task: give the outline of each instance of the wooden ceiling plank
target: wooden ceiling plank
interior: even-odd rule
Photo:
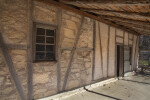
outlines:
[[[134,12],[120,11],[112,10],[98,9],[85,8],[81,8],[81,10],[86,11],[95,11],[102,12],[106,12],[113,13],[111,12],[115,13],[116,11],[116,13],[127,14],[133,14],[141,16],[145,16],[143,17],[147,16],[145,17],[150,17],[150,13],[142,13]]]
[[[150,23],[148,22],[137,20],[125,18],[119,17],[114,16],[116,17],[112,16],[99,15],[103,18],[110,18],[116,20],[120,20],[125,21],[134,22],[134,23],[138,22],[142,24],[145,24],[150,25]]]
[[[59,8],[61,8],[65,10],[70,11],[83,16],[88,17],[95,20],[102,22],[106,24],[108,24],[114,27],[127,31],[133,34],[139,35],[138,34],[140,33],[133,31],[135,30],[131,30],[125,27],[123,27],[108,21],[96,16],[82,11],[71,7],[59,2],[54,1],[50,0],[34,0],[36,1],[47,4],[48,5],[53,5]]]
[[[79,2],[88,3],[86,2],[91,3],[95,3],[108,4],[149,4],[150,2],[150,1],[146,0],[93,0],[95,1],[91,0],[92,1],[88,0],[59,0],[62,2],[68,3]]]

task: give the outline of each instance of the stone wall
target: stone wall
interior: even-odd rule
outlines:
[[[12,45],[11,48],[9,46],[9,53],[13,62],[16,71],[24,91],[26,97],[28,92],[27,89],[27,47],[29,25],[28,20],[28,9],[27,5],[28,5],[26,0],[1,0],[0,7],[0,31],[2,34],[6,45]],[[93,49],[93,22],[95,21],[89,18],[85,17],[83,24],[81,28],[81,34],[73,57],[73,61],[71,65],[71,70],[69,73],[67,82],[65,90],[70,90],[89,84],[93,83],[92,79]],[[108,32],[109,26],[100,22],[101,31],[100,29],[101,39],[101,45],[99,39],[98,30],[96,32],[96,46],[95,67],[94,80],[112,77],[116,76],[115,75],[115,43],[124,43],[122,38],[119,39],[115,37],[116,34],[122,36],[123,31],[117,29],[113,27],[110,27],[110,38]],[[81,23],[81,16],[71,12],[62,9],[62,19],[60,33],[61,57],[60,62],[61,68],[60,79],[60,91],[62,91],[63,86],[67,68],[75,41],[76,36],[78,31],[78,28]],[[57,70],[58,58],[57,61],[51,62],[33,62],[33,98],[36,99],[56,94],[59,92],[57,88]],[[0,100],[19,100],[20,98],[18,92],[16,88],[13,80],[10,74],[4,58],[3,59],[3,54],[0,50]],[[51,25],[58,26],[58,8],[41,3],[37,2],[33,2],[33,22],[47,24]],[[26,49],[12,48],[13,45],[19,45],[23,45]],[[134,53],[135,51],[135,42],[130,39],[128,44],[134,44]],[[101,60],[100,55],[104,56],[102,62]],[[103,70],[101,68],[101,64],[103,61]],[[107,62],[108,57],[109,55],[109,65]],[[125,34],[125,42],[127,38],[128,39]],[[108,44],[111,49],[108,50]],[[133,38],[130,35],[129,33],[129,38]],[[98,25],[95,26],[98,29]],[[102,49],[99,47],[102,46]],[[104,76],[102,74],[103,71]]]
[[[26,46],[27,42],[28,26],[27,18],[28,20],[27,13],[27,2],[24,0],[1,0],[0,3],[0,31],[2,34],[5,43],[11,45],[13,44],[14,45],[20,44]],[[14,84],[14,82],[10,74],[4,58],[2,52],[0,54],[0,100],[19,100],[20,98],[18,93]],[[26,96],[27,93],[27,54],[26,50],[17,50],[9,48],[9,54],[10,54],[20,81]]]

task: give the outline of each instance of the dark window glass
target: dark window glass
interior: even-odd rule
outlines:
[[[54,53],[46,53],[46,59],[53,60],[55,60],[54,55]]]
[[[37,35],[45,35],[45,29],[39,28],[37,28]]]
[[[36,49],[35,53],[35,57],[36,61],[39,61],[50,60],[52,60],[50,61],[55,60],[55,30],[46,29],[42,28],[37,28],[36,39],[36,46],[35,50]]]
[[[46,43],[49,43],[54,44],[54,38],[52,37],[46,37]]]
[[[44,52],[36,52],[36,60],[44,60]]]
[[[49,36],[54,36],[54,30],[48,30],[47,28],[46,33],[46,35]]]
[[[45,51],[45,45],[42,45],[36,44],[36,51]]]
[[[36,43],[45,43],[45,37],[43,36],[37,36],[36,39]]]
[[[52,45],[46,45],[46,51],[54,51],[54,46]]]

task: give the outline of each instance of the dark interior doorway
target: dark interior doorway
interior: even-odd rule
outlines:
[[[116,71],[116,75],[117,77],[122,76],[123,76],[123,46],[119,45],[117,45],[117,56],[116,61],[117,59],[117,63],[116,68],[117,66]]]

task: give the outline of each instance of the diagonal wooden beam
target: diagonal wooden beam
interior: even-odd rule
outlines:
[[[131,15],[135,15],[141,17],[139,16],[144,17],[150,17],[150,13],[146,13],[136,12],[132,12],[122,11],[110,10],[102,9],[98,9],[84,8],[79,8],[83,11],[90,11],[94,12],[105,13],[118,14],[122,14]]]
[[[13,79],[17,90],[21,98],[21,100],[26,100],[26,99],[22,86],[16,71],[14,67],[13,62],[10,55],[9,54],[8,49],[5,43],[4,42],[1,32],[0,34],[0,44],[3,55],[5,59],[7,65],[9,69],[9,71]]]
[[[70,73],[73,60],[73,59],[75,52],[77,44],[78,44],[79,38],[81,34],[81,30],[83,23],[84,19],[83,15],[81,19],[81,24],[79,25],[76,37],[74,45],[72,49],[71,55],[67,69],[64,80],[64,82],[62,90],[63,92],[65,89],[67,84],[69,73]]]
[[[119,24],[119,23],[130,27],[136,27],[141,29],[150,30],[150,25],[145,25],[136,23],[124,22],[121,21],[108,19],[110,21],[115,22]]]
[[[137,22],[140,22],[146,24],[150,24],[150,22],[149,22],[145,20],[146,21],[135,19],[125,18],[116,16],[112,16],[106,15],[98,14],[99,17],[103,18],[107,19],[106,18],[119,19],[126,21],[124,20],[128,21]]]
[[[83,4],[90,5],[91,4],[92,5],[107,6],[112,5],[116,6],[120,5],[118,6],[123,5],[142,5],[140,6],[149,5],[150,3],[150,1],[146,0],[93,0],[95,1],[91,0],[92,1],[88,0],[89,1],[85,0],[59,0],[62,2],[67,4],[74,5],[82,6]]]
[[[117,12],[108,12],[100,11],[90,10],[86,12],[90,12],[100,15],[109,16],[116,17],[120,17],[124,18],[131,19],[139,20],[148,19],[144,21],[148,22],[146,21],[148,20],[149,21],[150,20],[150,16],[144,16],[133,14],[125,14]]]
[[[125,27],[120,26],[109,21],[105,20],[104,19],[94,15],[88,13],[77,9],[73,8],[62,3],[51,0],[34,0],[36,1],[47,4],[47,5],[51,5],[55,6],[59,8],[61,8],[68,11],[73,12],[82,16],[88,17],[95,20],[102,22],[106,24],[110,24],[109,25],[123,30],[131,33],[134,34],[138,35],[140,33],[133,31],[135,30],[131,30]]]
[[[115,21],[124,23],[128,23],[136,25],[136,24],[147,27],[150,27],[150,23],[148,22],[144,22],[131,20],[126,19],[122,18],[116,18],[112,17],[114,18],[108,17],[102,17],[105,19],[111,21]]]

